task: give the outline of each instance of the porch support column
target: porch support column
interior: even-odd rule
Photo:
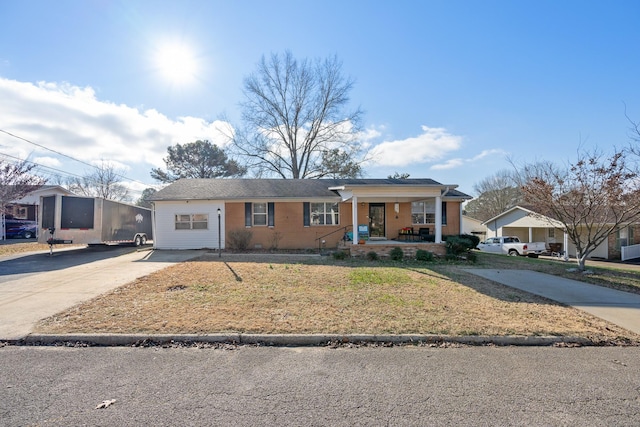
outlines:
[[[441,196],[436,196],[435,205],[435,243],[442,243],[442,200]]]
[[[569,260],[568,245],[568,234],[566,229],[563,230],[564,234],[563,240],[564,258],[564,260],[567,261]]]
[[[354,195],[352,197],[352,243],[353,245],[357,245],[359,240],[358,233],[358,220],[357,222],[358,214],[357,210],[358,206],[358,202],[357,197],[358,196]]]
[[[530,226],[528,230],[529,232],[529,238],[528,242],[533,242],[533,228],[531,227]]]

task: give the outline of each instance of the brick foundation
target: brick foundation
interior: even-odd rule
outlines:
[[[406,258],[415,258],[416,252],[419,249],[434,253],[434,255],[442,257],[446,255],[446,248],[444,243],[391,243],[387,244],[375,243],[376,244],[353,245],[347,247],[349,248],[351,257],[365,257],[368,252],[376,252],[380,258],[388,258],[391,250],[396,247],[400,247],[403,251]]]

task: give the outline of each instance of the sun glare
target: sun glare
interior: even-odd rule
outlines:
[[[191,49],[187,46],[182,44],[175,43],[166,45],[160,48],[156,56],[156,65],[164,78],[173,84],[180,85],[188,84],[194,80],[197,72],[197,61]]]

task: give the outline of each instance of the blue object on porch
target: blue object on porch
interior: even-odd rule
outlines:
[[[367,224],[359,224],[358,227],[358,240],[368,240],[369,238],[369,228]]]
[[[345,233],[344,238],[345,241],[352,241],[353,239],[353,232],[351,231]]]

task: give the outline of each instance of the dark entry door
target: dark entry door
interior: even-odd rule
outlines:
[[[369,221],[370,237],[385,237],[385,203],[373,203],[369,205]]]

